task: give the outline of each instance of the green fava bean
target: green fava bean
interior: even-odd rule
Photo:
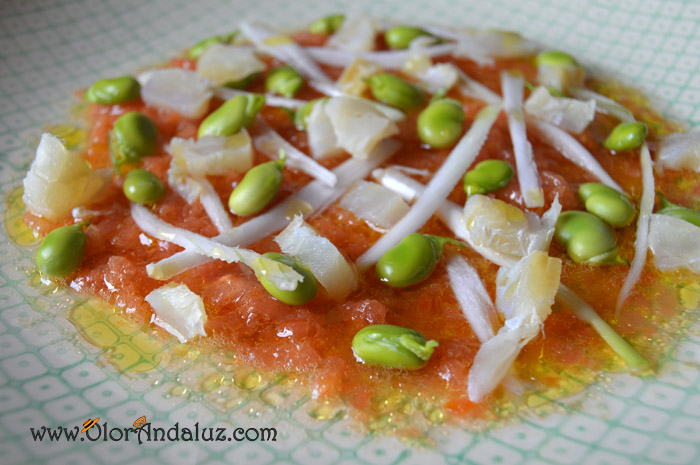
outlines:
[[[417,233],[413,233],[406,236],[394,247],[385,252],[376,264],[376,273],[380,280],[393,287],[405,287],[422,282],[430,276],[442,255],[445,243],[451,243],[460,247],[465,246],[461,243],[449,238]]]
[[[462,105],[453,99],[443,98],[431,102],[420,114],[417,120],[417,130],[420,140],[434,148],[445,148],[454,144],[461,137],[465,114]]]
[[[289,291],[280,289],[274,284],[260,274],[256,274],[259,281],[268,292],[277,299],[289,305],[302,305],[314,298],[318,291],[318,284],[312,272],[306,267],[293,258],[279,253],[269,252],[262,255],[265,257],[289,266],[303,276],[303,281],[299,282],[294,290]]]
[[[126,177],[123,184],[123,191],[126,197],[131,201],[141,204],[151,204],[156,202],[162,198],[166,192],[166,188],[156,175],[147,170],[140,169],[136,169],[129,172]]]
[[[138,161],[143,157],[151,155],[155,152],[158,133],[155,123],[147,116],[138,112],[128,112],[119,117],[115,123],[113,128],[111,140],[112,144],[112,156],[114,164],[118,167],[126,163],[133,163]]]
[[[613,232],[601,219],[594,215],[583,211],[567,211],[560,214],[555,229],[555,238],[567,248],[567,253],[572,260],[578,263],[603,264],[622,264],[626,263],[620,256]]]
[[[640,147],[645,141],[648,131],[646,124],[642,122],[626,122],[618,125],[613,129],[603,143],[604,146],[610,150],[617,151],[631,150]]]
[[[117,104],[133,100],[140,96],[140,84],[136,79],[130,76],[124,76],[110,79],[101,79],[95,82],[88,90],[85,94],[85,99],[91,102],[98,103],[104,105],[110,105]]]
[[[422,368],[431,356],[435,348],[439,345],[437,341],[433,340],[428,341],[422,334],[412,329],[391,325],[370,325],[357,332],[352,341],[352,348],[355,356],[366,364],[383,366],[393,368],[413,370]]]
[[[252,168],[246,174],[230,195],[228,205],[231,212],[240,216],[248,216],[257,213],[267,206],[275,197],[282,181],[282,177],[286,156],[282,150],[280,160],[263,163]]]
[[[537,66],[565,67],[570,66],[578,66],[578,64],[572,56],[564,52],[555,50],[540,52],[536,58],[536,62]]]
[[[224,87],[240,90],[244,90],[248,88],[261,74],[260,72],[256,72],[251,74],[244,78],[240,79],[236,81],[231,81],[224,84]]]
[[[605,221],[613,227],[623,227],[629,225],[632,221],[636,211],[635,207],[629,199],[617,190],[603,184],[597,183],[584,183],[579,188],[578,195],[584,203],[587,211],[597,216]]]
[[[424,30],[416,27],[406,26],[396,26],[386,31],[384,37],[386,44],[393,49],[406,49],[415,38],[423,36],[431,36],[431,34]]]
[[[366,79],[374,98],[381,102],[402,110],[409,110],[418,107],[425,103],[426,99],[425,95],[421,90],[398,76],[388,73],[380,73]]]
[[[43,274],[54,277],[65,277],[69,275],[78,268],[83,259],[86,245],[86,236],[83,230],[83,224],[77,224],[75,225],[63,226],[56,229],[49,233],[42,241],[36,253],[35,258],[36,263],[39,269]]]
[[[469,196],[476,194],[484,194],[496,191],[506,186],[510,181],[514,174],[514,170],[510,164],[501,160],[487,160],[477,164],[474,168],[468,171],[463,178],[463,186],[465,193]]]
[[[302,76],[293,68],[290,66],[282,66],[272,69],[267,75],[265,81],[265,89],[269,92],[278,94],[288,98],[292,97],[300,90],[304,83]]]
[[[683,220],[700,227],[700,211],[684,207],[674,204],[669,201],[659,192],[656,193],[660,196],[660,207],[656,213],[675,217]]]
[[[243,128],[247,128],[251,126],[257,114],[265,102],[265,96],[258,94],[248,94],[244,95],[238,95],[228,100],[203,120],[198,129],[198,138],[209,136],[228,136],[236,134]]]
[[[190,48],[186,56],[191,59],[198,59],[204,52],[207,48],[216,43],[227,44],[231,42],[237,34],[237,31],[229,34],[213,36],[202,40]]]
[[[319,19],[313,22],[309,28],[309,32],[316,34],[332,34],[338,30],[342,25],[344,21],[344,15],[340,14],[330,15]]]

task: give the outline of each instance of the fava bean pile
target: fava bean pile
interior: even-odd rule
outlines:
[[[202,40],[166,66],[138,75],[99,79],[84,93],[88,135],[83,151],[45,135],[25,183],[26,223],[45,236],[35,256],[41,274],[118,305],[143,322],[164,321],[163,329],[205,350],[231,350],[240,362],[261,370],[298,373],[317,398],[337,397],[362,412],[371,412],[375,401],[399,393],[464,417],[481,402],[480,416],[499,411],[495,404],[517,400],[517,378],[532,380],[536,390],[572,379],[592,380],[602,369],[649,369],[661,355],[649,342],[677,320],[675,310],[651,313],[654,301],[676,301],[676,289],[698,283],[691,243],[687,257],[671,257],[682,270],[669,273],[656,262],[672,253],[673,237],[661,238],[657,225],[679,218],[700,231],[700,176],[693,168],[693,134],[685,145],[667,136],[674,126],[624,96],[600,94],[605,84],[590,77],[575,59],[561,50],[539,50],[532,42],[510,33],[395,24],[383,28],[367,17],[334,15],[315,20],[308,30],[289,36],[256,24],[242,24],[238,30]],[[164,310],[155,303],[175,287],[186,295]],[[69,173],[46,174],[46,160],[58,160]],[[657,247],[645,256],[648,242]]]

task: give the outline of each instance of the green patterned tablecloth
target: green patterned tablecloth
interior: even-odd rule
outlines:
[[[394,438],[357,435],[348,420],[317,421],[308,414],[314,403],[271,385],[225,404],[213,394],[188,393],[188,380],[208,375],[183,358],[180,374],[160,367],[139,376],[121,377],[101,357],[101,350],[83,342],[64,314],[75,298],[67,294],[42,295],[29,284],[30,254],[8,240],[4,230],[0,247],[0,465],[45,463],[56,464],[167,464],[222,463],[369,464],[586,464],[591,465],[700,464],[700,336],[696,329],[667,357],[657,377],[647,381],[627,375],[613,376],[606,386],[591,386],[576,412],[527,417],[483,435],[436,426],[429,434],[433,447],[413,448]],[[238,21],[254,17],[290,28],[303,25],[324,13],[360,7],[374,16],[419,23],[430,22],[510,29],[574,54],[588,67],[612,75],[644,91],[665,115],[691,125],[700,122],[700,2],[649,0],[473,0],[404,0],[400,1],[282,0],[252,2],[239,0],[1,0],[0,5],[0,187],[6,199],[20,184],[43,126],[64,120],[71,103],[71,93],[101,77],[129,73],[167,58],[201,38],[231,30]],[[34,442],[29,426],[76,425],[97,416],[115,426],[127,427],[142,414],[155,426],[198,422],[203,425],[277,426],[279,435],[276,442],[167,442],[139,445],[134,442]],[[125,350],[148,350],[125,328]],[[273,409],[270,402],[285,408]]]

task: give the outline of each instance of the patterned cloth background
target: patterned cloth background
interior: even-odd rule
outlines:
[[[696,328],[669,354],[656,379],[644,380],[627,375],[614,376],[605,386],[591,386],[576,412],[527,417],[483,435],[438,426],[428,433],[435,447],[414,448],[393,438],[357,435],[347,420],[316,421],[309,413],[316,407],[308,399],[291,397],[277,404],[275,387],[255,389],[223,409],[215,395],[187,395],[187,378],[207,376],[201,368],[183,360],[178,373],[159,368],[136,377],[120,377],[101,357],[103,350],[85,343],[65,316],[65,309],[76,303],[70,294],[41,295],[29,282],[31,254],[9,241],[4,229],[0,243],[0,464],[191,464],[195,463],[402,464],[564,464],[615,465],[653,463],[697,465],[700,461],[700,336]],[[250,1],[198,0],[1,0],[0,5],[0,188],[6,201],[20,184],[43,126],[65,120],[73,92],[102,77],[128,73],[164,60],[203,37],[232,30],[239,20],[255,18],[289,29],[304,25],[324,13],[360,8],[374,16],[416,23],[429,22],[510,29],[569,52],[589,67],[642,89],[665,115],[690,125],[700,124],[700,3],[691,1],[632,0],[486,0],[482,1],[428,0],[377,1],[299,0]],[[201,425],[277,426],[280,433],[277,442],[203,443],[67,442],[33,442],[29,426],[76,425],[96,416],[124,428],[143,414],[156,426],[199,421]],[[99,328],[85,320],[84,336],[106,330],[125,343],[121,356],[148,359],[148,344],[138,332],[114,323]],[[3,214],[10,224],[19,218],[3,201]]]

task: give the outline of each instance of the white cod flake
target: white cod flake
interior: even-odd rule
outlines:
[[[206,49],[197,61],[197,74],[212,81],[217,86],[225,85],[226,83],[238,81],[256,73],[264,71],[266,67],[264,63],[257,58],[252,48],[232,45],[226,45],[217,43],[210,46]]]
[[[496,305],[498,310],[505,318],[504,324],[495,336],[482,344],[477,353],[469,373],[468,384],[468,394],[471,401],[477,402],[492,391],[505,377],[522,348],[541,331],[545,320],[551,312],[551,308],[560,283],[561,259],[549,257],[545,252],[537,251],[519,260],[512,268],[501,268],[497,275]]]
[[[204,115],[209,107],[209,102],[213,94],[210,88],[210,81],[201,77],[194,71],[173,68],[153,70],[141,91],[141,97],[147,105],[173,110],[188,118],[198,118]]]
[[[154,290],[144,298],[151,306],[154,312],[151,322],[164,329],[176,337],[183,344],[197,335],[206,336],[204,328],[207,317],[201,297],[193,292],[184,284],[171,283]]]
[[[337,139],[338,146],[356,158],[367,159],[372,151],[381,141],[398,133],[398,127],[369,101],[347,97],[331,97],[323,107],[329,118]]]
[[[51,134],[44,133],[36,150],[36,156],[23,182],[24,193],[22,198],[28,210],[34,214],[53,220],[61,219],[71,214],[73,208],[85,205],[97,199],[109,182],[109,174],[105,172],[94,171],[89,166],[79,155],[66,149],[60,140]]]
[[[678,218],[662,214],[652,214],[650,222],[649,245],[654,255],[654,265],[661,271],[671,271],[680,268],[686,268],[696,273],[700,273],[700,227]]]

